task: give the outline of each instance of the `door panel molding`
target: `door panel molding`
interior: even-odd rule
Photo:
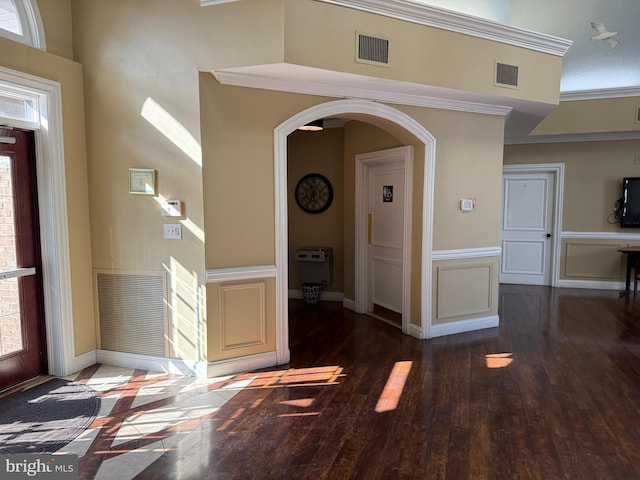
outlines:
[[[551,173],[555,178],[555,192],[553,193],[552,222],[552,227],[550,243],[551,252],[550,273],[550,286],[554,287],[558,286],[560,273],[560,265],[562,221],[562,210],[564,194],[564,171],[565,165],[562,163],[551,163],[547,164],[537,164],[507,165],[503,166],[503,174],[523,173]]]

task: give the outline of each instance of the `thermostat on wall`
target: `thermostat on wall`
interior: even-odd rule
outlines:
[[[161,202],[162,212],[162,216],[175,217],[182,217],[182,202],[179,200],[165,200]]]
[[[475,198],[468,198],[464,199],[460,199],[459,202],[459,212],[461,212],[466,213],[475,211]]]

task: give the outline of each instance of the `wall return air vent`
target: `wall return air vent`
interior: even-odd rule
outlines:
[[[389,66],[389,40],[384,38],[376,37],[356,32],[356,62],[385,66]]]
[[[136,274],[109,272],[96,272],[96,289],[98,304],[98,315],[100,326],[101,349],[111,351],[163,357],[166,356],[165,340],[166,318],[165,293],[166,280],[164,273],[150,274]]]
[[[518,81],[519,67],[517,66],[496,62],[495,77],[495,85],[504,87],[517,88],[518,86]]]

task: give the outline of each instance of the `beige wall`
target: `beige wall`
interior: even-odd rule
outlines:
[[[50,77],[64,76],[65,128],[70,169],[67,173],[74,254],[72,262],[74,278],[83,280],[74,289],[75,318],[92,320],[77,326],[76,349],[79,354],[95,346],[91,296],[92,276],[90,270],[164,272],[174,281],[174,271],[188,272],[187,282],[205,293],[209,306],[203,316],[210,325],[208,360],[225,356],[214,346],[219,296],[205,288],[205,269],[273,264],[275,260],[273,142],[273,128],[299,111],[332,99],[251,89],[220,86],[208,71],[215,68],[287,62],[551,103],[556,103],[560,59],[517,48],[307,0],[269,0],[237,2],[202,8],[198,2],[83,0],[41,0],[45,29],[67,29],[69,3],[73,18],[73,54],[84,72],[85,124],[81,113],[83,88],[79,65],[48,54],[12,46],[0,55],[10,66],[43,72]],[[412,107],[396,107],[421,123],[437,139],[434,235],[434,249],[493,247],[498,243],[500,173],[503,118]],[[157,198],[128,194],[128,170],[131,166],[156,169],[160,196],[184,201],[183,240],[163,240],[162,224],[174,222],[161,216]],[[355,29],[392,38],[392,69],[383,70],[352,61]],[[521,65],[521,90],[497,89],[492,82],[495,60]],[[457,200],[464,195],[478,198],[477,213],[465,216],[456,213]],[[69,57],[69,33],[52,34],[51,51]],[[414,209],[414,261],[419,262],[421,210]],[[417,160],[413,202],[421,206],[423,163]],[[413,144],[420,158],[425,151],[410,135],[386,128],[402,144]],[[413,269],[412,300],[419,305],[419,270]],[[422,46],[420,60],[396,52],[413,52],[416,42]],[[83,133],[86,125],[88,163],[84,163]],[[273,348],[269,340],[253,352]],[[205,306],[192,304],[194,317]],[[88,174],[90,212],[86,203]],[[370,149],[384,148],[385,140]],[[345,251],[345,269],[351,268]],[[346,226],[349,205],[344,206]],[[218,293],[218,282],[209,288]],[[448,48],[442,50],[443,35]]]
[[[285,62],[289,63],[352,73],[501,96],[526,99],[551,104],[557,104],[559,95],[559,84],[562,58],[435,28],[409,23],[383,16],[309,0],[285,0]],[[356,31],[369,35],[382,37],[389,40],[390,67],[376,66],[355,62]],[[519,66],[519,89],[495,87],[494,82],[495,61]]]
[[[67,205],[67,217],[69,228],[70,261],[75,342],[75,354],[79,355],[95,348],[95,334],[93,293],[91,275],[91,253],[87,183],[87,171],[84,132],[83,82],[81,65],[61,57],[0,38],[0,62],[1,66],[59,82],[61,86],[62,102],[62,116],[64,139],[64,152]]]
[[[344,128],[327,128],[319,132],[311,132],[297,131],[288,136],[288,213],[289,253],[289,290],[302,290],[302,283],[300,279],[299,264],[295,259],[296,248],[307,246],[333,246],[333,283],[323,287],[323,291],[344,292],[344,180],[343,154],[344,150]],[[333,201],[329,209],[319,214],[309,214],[298,207],[294,195],[297,182],[305,175],[311,173],[321,173],[331,182],[333,190]]]
[[[316,97],[263,90],[221,86],[210,73],[201,73],[200,78],[202,130],[204,200],[205,206],[206,268],[219,268],[275,264],[274,165],[273,131],[282,122],[296,113],[328,99]]]
[[[423,125],[436,138],[433,244],[433,250],[445,250],[485,247],[489,248],[499,246],[500,202],[503,150],[503,139],[504,117],[497,116],[411,107],[397,106],[398,109],[410,115]],[[476,211],[472,213],[458,213],[459,198],[476,198]]]
[[[563,101],[531,134],[536,135],[578,134],[611,132],[632,131],[640,131],[640,123],[636,122],[636,110],[640,105],[640,97],[623,97],[606,99],[571,101]]]
[[[50,53],[64,57],[69,59],[73,59],[72,23],[71,8],[71,0],[37,0],[38,9],[42,20],[45,35],[46,45],[46,50]]]

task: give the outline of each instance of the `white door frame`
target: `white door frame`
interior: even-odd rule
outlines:
[[[392,162],[396,164],[402,163],[404,170],[404,221],[403,244],[402,313],[402,331],[406,334],[411,334],[410,328],[411,284],[411,249],[412,215],[413,159],[413,147],[409,145],[386,150],[356,155],[355,188],[355,306],[357,313],[367,313],[369,300],[368,289],[369,267],[368,262],[368,221],[369,187],[369,176],[370,168]]]
[[[5,89],[12,92],[23,91],[26,96],[38,98],[38,118],[36,122],[29,122],[0,118],[0,122],[13,126],[35,130],[35,139],[38,198],[43,276],[46,344],[47,348],[48,370],[50,375],[64,376],[75,372],[75,356],[67,210],[66,185],[66,175],[63,142],[61,85],[57,82],[1,67],[0,68],[0,93]]]
[[[432,257],[433,205],[435,170],[435,139],[420,123],[401,111],[379,102],[357,99],[345,99],[322,103],[295,114],[274,129],[274,169],[276,276],[276,355],[278,364],[288,363],[290,357],[288,331],[288,277],[287,174],[287,137],[300,126],[316,119],[331,116],[367,115],[389,121],[399,126],[425,144],[422,216],[421,313],[421,326],[415,326],[414,335],[420,338],[429,338],[432,318]]]
[[[552,210],[553,214],[551,245],[551,267],[550,278],[552,287],[557,287],[559,282],[560,266],[561,241],[562,221],[562,209],[564,193],[564,163],[553,163],[548,164],[503,165],[503,174],[547,173],[552,174],[554,179],[553,208]],[[504,224],[504,202],[501,214],[502,218],[501,220]]]

